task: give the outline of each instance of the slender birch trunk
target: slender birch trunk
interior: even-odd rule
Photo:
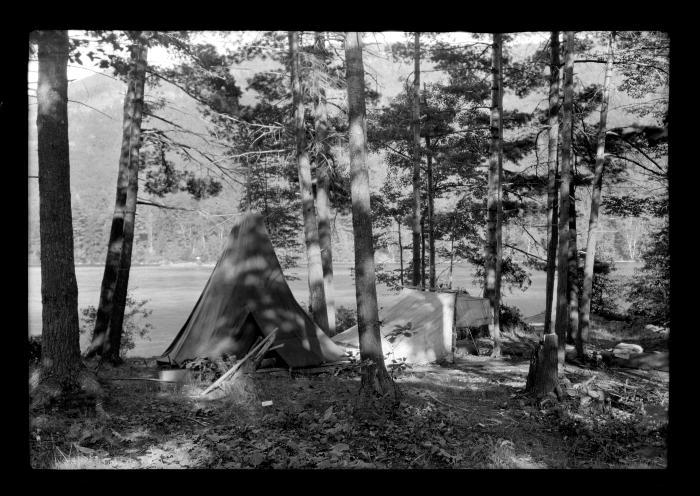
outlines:
[[[582,348],[584,342],[588,342],[590,330],[590,312],[593,280],[594,276],[594,264],[598,230],[600,225],[599,216],[599,208],[601,200],[602,187],[605,159],[605,149],[607,118],[614,55],[613,48],[615,32],[610,35],[608,43],[608,54],[603,87],[603,92],[597,141],[597,149],[590,209],[589,227],[584,268],[584,276],[580,304],[580,326],[579,337],[582,343],[577,348]],[[584,357],[579,353],[580,358]]]
[[[421,284],[421,226],[422,224],[420,172],[421,162],[420,139],[420,35],[417,31],[414,36],[414,75],[412,108],[413,112],[413,174],[412,178],[413,194],[413,282],[414,287]]]
[[[328,332],[332,337],[336,332],[336,317],[333,278],[333,265],[329,193],[330,176],[329,171],[329,165],[330,147],[328,143],[328,123],[326,97],[325,89],[320,77],[315,77],[315,125],[317,177],[316,198],[316,204],[318,215],[318,227],[324,282],[324,292],[326,301]],[[321,61],[325,60],[325,47],[323,33],[317,32],[315,38],[315,51]]]
[[[489,300],[492,319],[489,329],[491,337],[494,341],[492,356],[497,357],[501,355],[500,338],[500,237],[502,157],[502,93],[501,89],[502,77],[502,33],[493,33],[492,65],[492,97],[490,129],[491,133],[488,184],[487,217],[486,270],[486,280],[485,295]]]
[[[552,314],[558,233],[557,219],[558,215],[557,186],[558,141],[559,127],[558,119],[559,115],[559,32],[554,30],[551,34],[550,49],[550,77],[549,100],[549,115],[548,122],[549,126],[548,139],[548,238],[546,293],[546,303],[544,327],[544,334],[550,334],[552,327]]]
[[[290,31],[288,35],[290,52],[290,63],[296,138],[296,151],[304,227],[304,232],[308,265],[308,281],[310,293],[310,306],[313,319],[325,333],[328,333],[328,314],[326,308],[323,273],[318,228],[314,204],[309,154],[306,148],[306,140],[304,122],[304,110],[303,93],[301,82],[300,65],[298,43],[298,32]]]
[[[69,54],[69,43],[67,31],[37,31],[38,53],[37,118],[39,199],[42,314],[42,363],[41,378],[56,383],[61,390],[68,392],[78,387],[81,366],[79,342],[78,293],[74,263],[74,248],[71,204],[67,96],[67,66]]]
[[[399,402],[400,392],[385,367],[380,338],[372,231],[370,207],[369,177],[367,164],[365,99],[361,35],[357,32],[347,32],[345,42],[349,124],[349,145],[351,176],[351,197],[354,238],[357,315],[360,352],[362,360],[370,360],[371,364],[363,368],[361,383],[363,398],[373,397],[376,392],[380,395],[389,395],[395,402]]]
[[[86,356],[90,357],[96,354],[115,363],[120,361],[120,347],[132,252],[138,180],[139,155],[147,59],[147,50],[142,33],[138,33],[131,49],[131,65],[127,90],[124,105],[123,133],[117,185],[117,192],[106,261],[92,342],[86,352]]]
[[[558,355],[559,363],[563,363],[565,358],[565,347],[569,324],[568,301],[568,257],[570,236],[569,235],[569,210],[571,175],[571,167],[572,145],[571,141],[573,118],[573,95],[574,35],[573,31],[566,31],[565,37],[564,101],[562,110],[561,137],[562,142],[561,157],[561,181],[559,194],[558,251],[557,276],[557,304],[555,329],[558,339]]]

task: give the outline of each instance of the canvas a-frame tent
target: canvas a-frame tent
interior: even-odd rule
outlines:
[[[388,308],[381,309],[379,314],[382,351],[388,359],[403,360],[412,363],[426,363],[444,360],[452,361],[455,343],[456,328],[473,327],[490,324],[489,300],[458,292],[423,291],[404,287],[395,303]],[[357,326],[353,326],[332,338],[334,342],[346,348],[355,349],[359,347]]]
[[[259,336],[266,336],[278,328],[273,346],[284,344],[271,353],[282,359],[288,367],[296,368],[313,366],[342,359],[344,350],[333,343],[304,311],[294,297],[285,279],[261,215],[247,212],[234,226],[228,238],[226,246],[195,306],[184,325],[158,361],[180,366],[186,360],[201,357],[214,358],[235,355],[240,359],[247,353]]]

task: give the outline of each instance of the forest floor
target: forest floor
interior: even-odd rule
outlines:
[[[97,374],[105,393],[98,408],[36,409],[30,412],[30,463],[33,468],[102,469],[115,468],[589,468],[665,468],[668,400],[668,371],[608,368],[601,363],[582,366],[567,363],[560,372],[565,392],[562,402],[550,397],[537,402],[523,395],[529,363],[527,347],[534,335],[505,334],[502,358],[460,354],[452,364],[408,367],[394,374],[403,396],[398,408],[372,417],[354,415],[360,380],[357,372],[332,370],[316,375],[283,372],[255,373],[244,402],[234,394],[199,395],[210,383],[190,381],[184,385],[122,379],[159,376],[154,360],[131,358],[121,367],[101,369]],[[642,342],[657,350],[665,348],[665,338],[653,339],[623,323],[597,320],[591,347],[603,349],[616,342]],[[489,350],[489,340],[477,340],[483,354]]]

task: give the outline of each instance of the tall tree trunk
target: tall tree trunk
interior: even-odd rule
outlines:
[[[556,267],[556,260],[558,233],[557,219],[558,215],[557,186],[556,182],[558,157],[559,111],[559,66],[560,62],[559,49],[559,31],[552,31],[550,45],[550,73],[548,135],[548,215],[547,221],[548,233],[548,244],[546,277],[546,302],[544,328],[544,335],[552,332],[551,327],[554,286],[554,279]]]
[[[416,32],[414,36],[414,74],[412,112],[413,138],[413,174],[412,178],[413,194],[413,282],[413,286],[419,286],[421,279],[421,228],[422,222],[420,173],[421,163],[420,138],[420,33]]]
[[[40,227],[42,318],[42,380],[54,381],[63,391],[71,391],[77,388],[81,369],[79,338],[78,293],[74,264],[74,250],[71,203],[67,99],[67,66],[69,50],[68,31],[37,31],[38,51],[37,122]]]
[[[610,35],[608,43],[608,55],[604,80],[603,92],[597,141],[597,150],[590,209],[589,226],[584,268],[584,276],[580,304],[580,324],[579,337],[582,343],[588,342],[590,330],[590,314],[592,289],[594,274],[594,265],[597,237],[597,232],[599,228],[599,208],[601,200],[602,184],[605,160],[605,149],[607,116],[610,94],[610,85],[612,74],[614,53],[613,48],[615,32]],[[578,358],[584,358],[580,353]]]
[[[568,344],[576,344],[577,346],[581,344],[578,338],[579,322],[578,306],[579,302],[578,252],[577,243],[576,206],[575,187],[573,177],[570,186],[569,217],[569,235],[568,266],[568,303],[569,325],[567,337]]]
[[[403,251],[402,236],[400,219],[398,218],[395,220],[397,221],[398,241],[399,248],[400,268],[400,279],[401,287],[405,286],[404,285],[404,272]]]
[[[421,218],[421,281],[420,285],[422,290],[426,290],[426,243],[425,222],[424,218]]]
[[[133,123],[130,141],[130,152],[128,168],[129,174],[124,222],[124,241],[118,276],[114,294],[114,303],[109,333],[111,360],[115,362],[119,361],[125,311],[131,262],[135,224],[138,185],[139,153],[141,141],[141,128],[147,61],[147,47],[142,38],[139,43],[131,49],[137,53],[133,57],[135,61],[135,91]]]
[[[351,176],[351,194],[355,259],[355,273],[358,329],[361,360],[371,360],[370,365],[363,368],[361,387],[365,397],[371,397],[375,393],[391,396],[396,403],[401,395],[385,367],[380,338],[372,230],[370,211],[369,176],[366,160],[366,125],[364,73],[360,32],[347,32],[345,40],[349,125],[349,145]]]
[[[304,106],[301,82],[298,42],[298,32],[290,31],[288,35],[290,51],[293,104],[295,111],[296,150],[304,228],[308,265],[308,279],[310,294],[310,306],[313,318],[325,333],[328,333],[328,314],[326,308],[323,273],[318,228],[314,205],[309,155],[306,149],[306,142],[304,122]]]
[[[131,48],[131,64],[124,106],[123,133],[117,184],[117,192],[106,261],[92,342],[86,352],[87,358],[96,354],[115,363],[120,361],[119,352],[131,261],[138,180],[139,153],[146,67],[147,48],[140,32],[137,40]]]
[[[486,266],[486,274],[485,297],[489,299],[490,310],[492,321],[489,326],[489,331],[494,343],[492,356],[496,357],[501,355],[500,342],[500,276],[499,271],[500,267],[499,252],[501,197],[502,138],[502,93],[501,89],[502,75],[501,65],[502,61],[502,33],[493,33],[492,63],[492,100],[490,129],[491,133],[488,184],[487,217]]]
[[[454,254],[454,232],[451,237],[451,247],[450,256],[449,277],[449,289],[452,289],[453,285],[453,276]]]
[[[323,273],[329,335],[334,335],[336,331],[336,318],[334,293],[330,209],[329,198],[329,186],[330,182],[329,171],[329,165],[330,147],[327,140],[328,128],[327,107],[325,89],[320,77],[315,77],[315,144],[317,171],[316,204],[318,215],[318,227]],[[323,34],[317,31],[315,38],[315,51],[321,61],[325,60],[325,48]]]
[[[429,261],[429,288],[435,288],[436,286],[435,244],[434,233],[434,195],[433,186],[432,163],[432,158],[430,148],[430,140],[429,136],[426,136],[427,162],[427,197],[428,201],[427,210],[428,221]]]
[[[565,357],[565,348],[569,322],[568,301],[568,257],[570,236],[569,235],[569,206],[571,175],[573,104],[574,32],[568,30],[565,35],[564,101],[562,110],[561,137],[562,142],[561,157],[561,181],[559,195],[558,250],[557,277],[557,304],[555,329],[558,339],[558,354],[559,362],[563,364]]]

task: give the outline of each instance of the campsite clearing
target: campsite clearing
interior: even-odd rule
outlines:
[[[399,408],[387,416],[361,420],[352,415],[360,378],[353,373],[321,374],[257,373],[253,375],[259,403],[241,406],[229,398],[203,398],[198,395],[211,383],[190,383],[181,388],[174,384],[145,381],[120,381],[115,379],[131,377],[158,377],[154,359],[130,359],[123,367],[102,369],[98,374],[104,385],[104,401],[96,410],[32,411],[30,435],[31,465],[40,468],[498,468],[560,467],[665,468],[668,395],[668,372],[613,368],[585,368],[567,364],[562,372],[575,392],[591,386],[591,396],[569,396],[562,404],[547,400],[538,405],[521,396],[529,362],[519,355],[515,345],[524,341],[516,336],[504,346],[505,358],[458,356],[454,364],[413,366],[397,372],[396,379],[405,397]],[[613,405],[592,398],[602,390],[615,395]]]

